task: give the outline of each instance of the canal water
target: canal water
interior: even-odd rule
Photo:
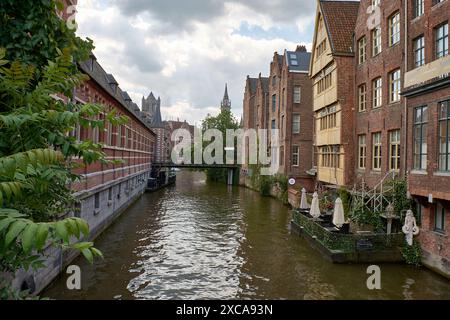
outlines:
[[[290,231],[291,214],[289,209],[273,199],[262,197],[257,193],[247,189],[206,182],[203,173],[180,172],[176,186],[150,194],[146,194],[131,207],[96,241],[96,247],[102,251],[105,257],[91,266],[80,257],[73,263],[80,266],[82,271],[82,291],[71,291],[66,288],[66,276],[62,276],[42,295],[55,299],[450,299],[450,281],[427,270],[401,265],[390,264],[380,265],[382,290],[371,291],[366,287],[368,265],[338,265],[327,262],[301,238]]]

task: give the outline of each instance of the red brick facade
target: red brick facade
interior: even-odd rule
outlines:
[[[424,256],[424,263],[428,266],[450,278],[450,169],[442,165],[447,159],[438,156],[445,153],[445,145],[450,145],[446,120],[444,119],[441,107],[443,102],[450,101],[450,57],[447,52],[440,57],[437,53],[437,30],[440,26],[447,25],[447,30],[450,18],[450,1],[446,1],[436,4],[431,0],[424,0],[423,10],[416,11],[412,3],[408,6],[407,23],[408,32],[407,47],[407,78],[408,82],[403,93],[407,100],[408,122],[407,141],[407,163],[409,191],[418,204],[418,212],[420,212],[421,232],[419,238],[422,245]],[[422,63],[417,63],[417,43],[420,38],[424,40]],[[447,31],[446,48],[448,49],[449,44]],[[417,114],[426,114],[420,120]],[[416,154],[423,154],[420,158]],[[437,76],[426,76],[430,74]]]
[[[126,93],[121,91],[115,82],[112,87],[103,77],[107,75],[92,55],[91,60],[80,64],[81,70],[90,76],[90,80],[76,89],[75,96],[76,103],[99,103],[106,107],[105,112],[116,110],[118,116],[123,115],[130,119],[126,124],[118,126],[107,125],[103,132],[97,129],[79,127],[71,134],[81,141],[88,140],[104,144],[103,150],[106,154],[108,160],[120,160],[124,162],[116,165],[104,165],[98,162],[75,170],[75,174],[80,174],[84,177],[82,181],[73,185],[73,189],[78,192],[93,189],[127,176],[150,171],[156,140],[155,134],[140,116],[137,106],[133,104]]]
[[[404,171],[405,159],[404,153],[405,139],[404,123],[405,117],[405,105],[404,98],[397,94],[393,100],[390,93],[392,71],[399,70],[400,80],[404,78],[404,66],[402,57],[404,49],[404,12],[402,3],[398,1],[380,1],[380,24],[374,25],[368,23],[370,16],[367,12],[372,0],[362,0],[360,4],[359,13],[355,30],[355,43],[354,50],[356,54],[354,61],[355,69],[355,88],[354,92],[355,110],[355,130],[353,155],[355,155],[354,167],[356,171],[356,183],[360,184],[363,180],[370,187],[376,186],[385,175],[393,170],[401,175]],[[381,167],[378,166],[378,162],[374,160],[374,134],[381,134]],[[374,55],[374,34],[376,26],[381,28],[381,52]],[[390,27],[396,14],[399,14],[398,26],[399,36],[393,42],[390,37]],[[381,103],[376,106],[374,102],[375,98],[374,84],[376,79],[381,79]],[[360,149],[359,141],[365,139],[366,153],[365,167],[364,160],[359,158],[364,156]],[[365,41],[365,57],[360,61],[360,44]],[[365,104],[360,102],[360,90],[365,90]],[[400,148],[391,146],[391,141],[396,144],[400,143]],[[391,136],[398,132],[400,136]]]

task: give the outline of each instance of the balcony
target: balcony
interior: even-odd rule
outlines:
[[[439,59],[415,69],[410,71],[405,74],[405,82],[404,86],[406,90],[412,89],[412,88],[427,84],[434,80],[438,80],[450,76],[450,55]]]

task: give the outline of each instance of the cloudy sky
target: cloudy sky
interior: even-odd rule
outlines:
[[[143,95],[147,96],[152,91],[162,99],[162,111],[164,119],[185,119],[192,123],[198,122],[209,113],[214,114],[218,113],[226,82],[229,86],[229,91],[234,113],[238,118],[242,113],[242,102],[246,75],[257,77],[260,71],[264,75],[268,74],[270,61],[275,51],[282,53],[284,49],[293,50],[297,44],[306,44],[310,50],[312,38],[315,6],[316,1],[309,0],[107,0],[80,0],[77,9],[78,35],[93,39],[96,47],[95,54],[102,66],[118,80],[122,89],[127,91],[139,106]]]

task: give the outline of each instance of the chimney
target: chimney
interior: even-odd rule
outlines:
[[[307,52],[306,46],[302,45],[298,45],[296,49],[296,52]]]

